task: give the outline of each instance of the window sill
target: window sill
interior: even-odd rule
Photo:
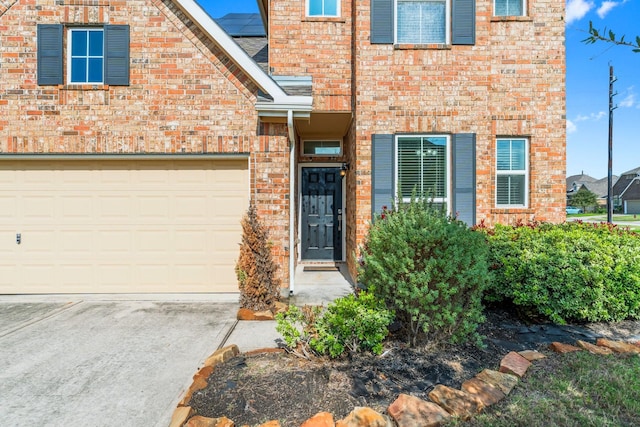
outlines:
[[[533,22],[533,18],[529,16],[492,16],[490,20],[492,22]]]
[[[68,84],[64,85],[58,85],[58,89],[62,90],[79,91],[108,91],[110,86],[103,84]]]
[[[534,214],[535,212],[534,210],[530,208],[520,207],[510,207],[502,206],[504,207],[500,207],[492,208],[491,211],[492,214]]]
[[[306,17],[302,19],[302,22],[324,22],[341,23],[345,23],[347,19],[340,17],[323,17],[320,16],[316,17]]]
[[[451,50],[451,44],[395,44],[394,47],[395,50]]]

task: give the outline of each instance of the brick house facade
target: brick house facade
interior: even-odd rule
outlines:
[[[420,187],[435,193],[438,201],[467,222],[511,223],[519,219],[564,221],[565,119],[564,3],[545,0],[523,1],[517,15],[496,16],[493,0],[444,0],[435,6],[401,0],[257,0],[268,36],[269,61],[266,72],[192,0],[38,0],[0,1],[0,218],[0,278],[0,293],[67,292],[233,292],[233,261],[237,255],[240,216],[251,199],[268,228],[284,286],[294,287],[291,271],[299,261],[345,261],[354,275],[357,251],[375,211],[391,203],[396,190]],[[408,9],[420,6],[443,22],[435,40],[416,37],[415,27],[404,25]],[[207,183],[188,184],[201,175]]]

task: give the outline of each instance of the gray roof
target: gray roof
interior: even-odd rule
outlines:
[[[623,173],[622,176],[629,175],[633,175],[635,176],[640,175],[640,167],[633,169]]]
[[[268,41],[266,37],[235,37],[234,40],[264,71],[268,73]]]
[[[567,189],[567,193],[571,194],[583,187],[594,193],[599,197],[606,197],[608,193],[608,178],[596,179],[587,175],[582,174],[580,175],[575,175],[571,176],[566,179]],[[618,180],[618,176],[613,175],[612,177],[614,186]]]

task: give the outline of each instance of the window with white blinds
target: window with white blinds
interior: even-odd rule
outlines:
[[[494,16],[525,16],[525,0],[494,0]]]
[[[497,140],[496,165],[496,205],[499,207],[526,207],[528,198],[528,141],[525,139],[510,139],[502,138]]]
[[[414,44],[443,44],[447,42],[447,0],[397,0],[397,43]]]
[[[448,158],[449,136],[437,136],[400,136],[396,137],[397,163],[397,176],[398,190],[403,201],[409,201],[414,191],[417,196],[426,196],[433,199],[433,202],[447,204],[449,188],[448,181]]]

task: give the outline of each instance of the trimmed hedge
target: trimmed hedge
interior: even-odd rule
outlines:
[[[541,315],[557,323],[565,323],[569,321],[616,321],[640,318],[640,235],[609,224],[593,224],[572,222],[563,224],[532,223],[515,226],[497,226],[493,229],[481,229],[487,234],[490,244],[490,266],[495,275],[485,297],[489,301],[510,301],[535,315]]]

